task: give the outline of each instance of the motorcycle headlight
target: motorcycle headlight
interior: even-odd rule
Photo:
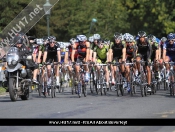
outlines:
[[[26,59],[28,60],[32,60],[32,55],[28,55]]]
[[[17,61],[16,60],[12,60],[11,64],[12,62],[12,65],[16,65],[17,63]]]

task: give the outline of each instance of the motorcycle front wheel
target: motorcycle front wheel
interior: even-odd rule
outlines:
[[[18,97],[16,85],[16,79],[14,78],[9,78],[9,93],[11,101],[16,101]]]

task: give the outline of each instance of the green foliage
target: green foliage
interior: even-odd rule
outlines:
[[[149,34],[153,34],[159,37],[164,36],[170,32],[175,32],[175,1],[173,0],[163,1],[165,0],[65,0],[61,0],[51,9],[50,25],[50,29],[51,35],[55,35],[59,41],[68,41],[72,37],[74,37],[78,34],[83,34],[88,35],[92,18],[96,18],[98,22],[92,24],[91,35],[95,33],[99,33],[104,38],[108,38],[112,39],[114,32],[120,32],[124,33],[126,32],[130,33],[134,35],[140,30],[145,30]],[[2,30],[6,25],[12,21],[14,17],[18,15],[22,9],[26,7],[30,0],[0,0],[0,11],[1,9],[0,18],[0,29]],[[34,35],[38,37],[47,36],[47,27],[46,18],[45,16],[27,33],[30,35]]]

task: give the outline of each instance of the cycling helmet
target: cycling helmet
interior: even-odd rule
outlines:
[[[87,37],[84,35],[77,35],[77,39],[79,42],[83,42],[87,40]]]
[[[56,37],[54,36],[49,36],[48,39],[49,43],[50,42],[56,41]]]
[[[126,33],[122,36],[125,41],[127,41],[125,40],[129,38],[127,37],[133,36],[129,33]]]
[[[163,42],[164,42],[168,39],[166,37],[162,37],[161,40]]]
[[[94,37],[92,36],[91,37],[90,36],[88,40],[90,40],[88,41],[92,43],[94,41]]]
[[[174,39],[174,34],[173,33],[169,33],[167,36],[167,39],[170,40]]]
[[[114,38],[119,38],[117,37],[122,36],[122,33],[116,32],[114,34]]]
[[[133,42],[134,41],[134,37],[131,35],[129,36],[127,36],[126,41],[127,42]]]
[[[98,40],[102,37],[98,34],[94,34],[93,36],[94,40]]]
[[[103,44],[104,46],[105,42],[103,39],[100,39],[98,40],[97,41],[98,44]]]
[[[48,42],[51,43],[56,41],[56,37],[54,36],[49,36],[48,38]]]
[[[75,44],[73,43],[77,42],[76,38],[71,38],[70,41],[71,44]]]
[[[146,32],[144,31],[139,31],[138,34],[139,37],[146,37]]]
[[[15,36],[13,41],[15,45],[16,44],[23,44],[24,39],[20,36]]]

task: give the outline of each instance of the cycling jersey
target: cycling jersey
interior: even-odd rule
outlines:
[[[123,53],[122,54],[122,49],[126,47],[126,45],[125,41],[122,41],[118,44],[117,44],[114,42],[111,43],[110,48],[111,49],[113,50],[113,58],[121,58],[121,57]]]
[[[175,61],[175,42],[172,44],[171,44],[167,41],[166,41],[163,47],[163,49],[166,49],[166,57],[167,55],[170,59],[170,61]]]
[[[97,54],[97,59],[99,59],[103,61],[101,62],[106,62],[107,57],[106,53],[107,54],[109,48],[107,47],[109,46],[103,45],[103,48],[100,49],[97,45],[94,49],[94,52],[98,53]]]
[[[135,43],[130,46],[128,45],[130,44],[126,44],[126,57],[129,58],[135,58],[136,55],[135,54],[137,47],[135,44]]]
[[[70,44],[68,47],[69,53],[68,57],[69,55],[69,59],[71,59],[72,51],[72,46]],[[75,52],[74,56],[75,62],[78,56],[78,54],[76,50],[75,51]]]
[[[151,44],[152,53],[151,58],[152,62],[155,58],[156,56],[156,50],[160,49],[159,48],[159,44],[157,42],[153,42],[153,44]]]
[[[136,52],[142,55],[146,57],[145,58],[150,59],[151,55],[151,45],[149,41],[147,41],[149,40],[145,38],[145,42],[142,44],[139,39],[136,41],[137,46],[138,48],[138,52]],[[147,61],[145,59],[143,60]]]
[[[78,58],[84,59],[86,56],[86,54],[87,48],[85,44],[82,44],[76,43],[76,48],[75,49],[77,50]]]
[[[54,47],[50,47],[50,44],[47,44],[44,51],[47,52],[47,57],[46,62],[49,62],[47,61],[52,62],[54,59],[54,63],[55,62],[59,61],[57,59],[57,51],[60,51],[60,46],[57,44],[54,45]]]

